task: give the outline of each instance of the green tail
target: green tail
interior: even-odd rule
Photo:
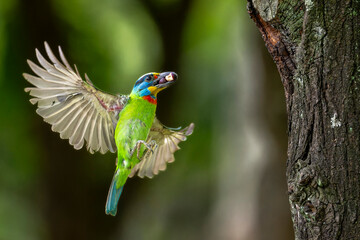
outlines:
[[[118,202],[122,192],[123,188],[123,186],[119,187],[116,186],[118,181],[119,176],[119,168],[115,173],[113,178],[111,184],[108,194],[106,204],[105,211],[107,215],[110,215],[115,216],[117,212],[117,208]]]

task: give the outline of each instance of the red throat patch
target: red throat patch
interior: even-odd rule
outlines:
[[[152,104],[156,105],[157,103],[157,99],[155,98],[156,99],[153,98],[149,95],[145,96],[142,97],[142,98]]]

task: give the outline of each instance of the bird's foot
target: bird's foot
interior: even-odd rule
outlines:
[[[137,151],[137,157],[139,160],[139,161],[141,160],[139,155],[140,153],[141,144],[143,144],[147,149],[153,153],[154,152],[152,148],[153,148],[153,144],[151,140],[150,144],[148,144],[144,141],[142,140],[138,140],[134,148],[131,150],[130,154],[131,158],[135,152],[136,149]]]

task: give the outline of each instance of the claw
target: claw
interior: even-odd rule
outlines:
[[[151,144],[148,144],[144,141],[142,140],[138,140],[134,148],[132,149],[130,153],[130,157],[132,158],[132,157],[135,152],[136,149],[137,151],[137,157],[139,161],[141,160],[139,155],[140,153],[141,144],[142,144],[149,150],[153,153],[154,153],[153,149],[152,148],[153,142],[156,142],[153,140],[149,143]]]

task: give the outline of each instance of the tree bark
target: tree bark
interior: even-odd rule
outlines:
[[[296,239],[360,239],[360,128],[359,124],[360,116],[360,0],[324,0],[320,1],[310,0],[248,0],[248,11],[261,33],[267,47],[280,73],[285,92],[288,121],[288,147],[287,174],[289,200]]]

